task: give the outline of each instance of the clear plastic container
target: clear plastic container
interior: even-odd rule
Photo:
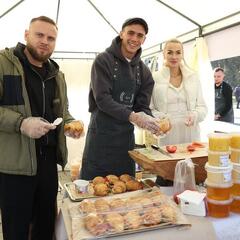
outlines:
[[[212,134],[208,134],[209,144],[209,150],[212,151],[218,151],[225,152],[229,151],[230,141],[230,136],[229,134],[221,133],[210,133]]]
[[[209,199],[218,200],[226,200],[230,199],[231,193],[231,189],[233,185],[232,181],[222,184],[215,184],[208,181],[208,179],[206,179],[205,183],[207,187],[207,196]]]
[[[233,200],[230,206],[230,211],[236,213],[240,213],[240,196],[233,196]]]
[[[230,157],[232,162],[240,164],[240,149],[232,148],[231,149],[231,157]]]
[[[232,168],[233,168],[232,164],[228,164],[230,165],[226,167],[219,167],[211,166],[207,163],[206,162],[205,168],[207,172],[207,177],[208,181],[214,184],[223,184],[231,181],[232,179]]]
[[[233,167],[232,174],[232,178],[234,182],[240,182],[240,164],[232,163]]]
[[[209,165],[221,167],[227,167],[229,165],[229,161],[230,151],[225,152],[211,151],[209,149],[208,154],[208,161]]]
[[[207,199],[208,213],[209,216],[217,218],[224,218],[229,216],[230,210],[230,206],[232,202],[232,199],[224,200],[226,201],[220,201],[209,199]]]
[[[235,148],[240,150],[240,132],[233,132],[235,133],[231,133],[230,136],[231,136],[230,145],[232,148]]]
[[[231,188],[231,194],[236,196],[240,196],[240,181],[238,182],[233,182],[233,186]]]

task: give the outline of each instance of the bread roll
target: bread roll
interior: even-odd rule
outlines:
[[[78,121],[73,121],[64,125],[64,131],[71,131],[75,132],[74,131],[78,132],[82,132],[84,128],[82,122]]]

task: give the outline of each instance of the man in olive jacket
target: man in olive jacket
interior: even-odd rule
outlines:
[[[52,240],[56,213],[56,199],[58,186],[57,163],[64,167],[67,161],[66,139],[64,135],[64,124],[70,122],[77,123],[68,111],[68,105],[66,85],[63,73],[59,71],[59,67],[53,60],[49,59],[54,49],[58,30],[54,21],[48,17],[42,16],[31,20],[29,30],[25,31],[26,46],[20,43],[14,48],[7,49],[0,51],[0,175],[0,204],[2,219],[3,237],[8,240],[25,239],[30,239]],[[57,117],[63,118],[63,123],[58,126],[52,124]],[[79,138],[81,133],[73,131],[67,134],[75,138]]]

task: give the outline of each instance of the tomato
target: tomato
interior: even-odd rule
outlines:
[[[192,152],[196,150],[196,148],[192,145],[188,145],[187,147],[187,151]]]
[[[177,149],[177,146],[173,145],[168,145],[167,144],[166,149],[169,153],[175,153]]]
[[[190,144],[196,148],[204,148],[205,147],[202,143],[198,142],[192,142],[192,144]]]

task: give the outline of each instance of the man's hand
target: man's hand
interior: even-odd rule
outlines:
[[[29,117],[23,120],[21,125],[20,128],[21,133],[31,138],[36,139],[37,139],[43,136],[49,132],[49,131],[54,129],[57,127],[55,126],[44,119],[39,117]]]
[[[140,128],[150,131],[153,134],[157,135],[157,136],[161,134],[158,119],[151,117],[153,116],[148,115],[143,112],[137,112],[139,113],[132,112],[129,117],[129,121]]]
[[[76,120],[64,125],[64,132],[66,136],[71,137],[77,139],[78,139],[83,136],[84,136],[84,125],[82,121]]]

